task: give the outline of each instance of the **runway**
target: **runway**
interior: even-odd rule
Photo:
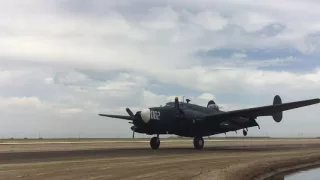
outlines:
[[[205,146],[203,150],[195,150],[191,141],[162,140],[160,149],[156,150],[152,150],[149,145],[149,141],[127,141],[107,142],[57,143],[42,143],[38,144],[32,143],[0,144],[0,179],[53,179],[51,180],[69,179],[146,179],[221,179],[235,175],[248,173],[256,167],[245,167],[246,171],[237,172],[236,169],[245,164],[257,162],[266,162],[272,159],[283,160],[289,162],[291,158],[302,158],[311,157],[317,160],[318,156],[320,161],[320,140],[316,139],[294,140],[237,140],[227,141],[217,140],[205,140]],[[223,175],[226,171],[230,173],[226,176]]]

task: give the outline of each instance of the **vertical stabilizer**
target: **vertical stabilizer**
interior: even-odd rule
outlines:
[[[276,122],[280,122],[282,120],[283,116],[283,112],[282,111],[275,114],[272,115],[273,118]],[[275,105],[282,104],[282,101],[279,95],[276,95],[274,98],[273,105]]]

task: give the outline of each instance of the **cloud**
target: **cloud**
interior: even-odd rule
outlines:
[[[26,112],[28,112],[43,108],[44,106],[43,104],[38,98],[34,97],[20,97],[22,98],[15,97],[12,97],[8,98],[4,98],[0,99],[0,107],[3,111],[5,109],[6,111],[1,112],[3,113],[7,113],[5,112],[11,111],[15,112],[15,108],[21,110],[15,113],[20,113],[22,110]]]
[[[261,2],[246,0],[229,3],[219,0],[210,1],[202,0],[198,2],[175,0],[167,2],[159,2],[139,0],[134,3],[126,1],[77,1],[71,0],[46,3],[36,0],[27,2],[13,1],[0,3],[0,15],[5,18],[0,19],[0,81],[1,107],[6,114],[0,115],[2,126],[0,131],[9,134],[16,130],[21,134],[37,135],[36,131],[41,131],[49,136],[78,135],[79,131],[88,136],[132,136],[128,125],[125,121],[98,117],[97,114],[102,112],[109,113],[126,114],[125,108],[130,107],[134,111],[151,106],[163,105],[168,101],[173,101],[176,96],[189,98],[194,102],[205,106],[209,99],[213,99],[227,110],[259,105],[271,104],[274,94],[280,94],[285,101],[317,97],[320,87],[318,55],[319,49],[318,31],[320,27],[315,17],[319,14],[316,1],[275,1]],[[293,130],[300,128],[294,123],[299,122],[301,113],[316,112],[314,108],[292,112],[292,125],[288,120],[286,126]],[[263,124],[272,132],[274,125],[270,120]],[[55,132],[48,125],[60,130]],[[311,116],[309,122],[313,122],[315,117]],[[26,125],[26,121],[35,126]],[[293,135],[290,131],[285,135]],[[20,114],[28,113],[27,117]],[[69,126],[74,127],[71,131]]]
[[[210,101],[208,100],[214,100],[215,98],[215,96],[213,94],[209,93],[204,93],[202,94],[197,98],[206,100]]]

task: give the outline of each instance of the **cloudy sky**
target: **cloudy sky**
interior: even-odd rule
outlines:
[[[130,125],[126,121],[97,116],[98,113],[126,114],[125,108],[130,107],[134,112],[145,107],[163,105],[168,101],[173,101],[175,96],[186,96],[194,103],[205,105],[212,98],[225,110],[230,110],[272,104],[274,95],[279,94],[285,102],[320,97],[320,30],[319,11],[320,3],[316,0],[294,0],[270,1],[242,0],[233,1],[217,0],[171,0],[167,1],[143,0],[130,1],[126,0],[109,1],[101,0],[55,0],[50,1],[36,0],[23,1],[17,0],[6,1],[0,0],[0,137],[36,137],[40,134],[44,137],[86,137],[131,137]],[[262,129],[251,128],[248,135],[295,136],[301,133],[305,136],[320,136],[319,104],[286,112],[282,123],[275,123],[271,117],[257,119]]]

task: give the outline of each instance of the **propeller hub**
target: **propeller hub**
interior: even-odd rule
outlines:
[[[141,111],[140,115],[142,120],[146,123],[148,123],[150,119],[150,109],[145,109]]]

